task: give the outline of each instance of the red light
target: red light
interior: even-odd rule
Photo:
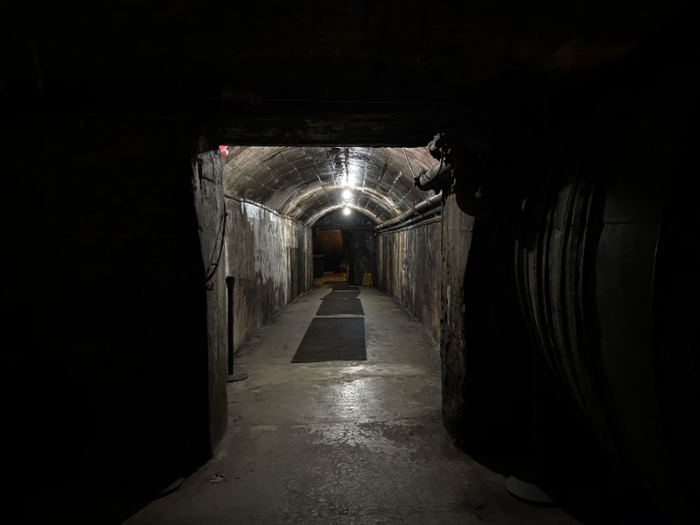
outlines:
[[[220,154],[222,157],[226,157],[228,154],[228,150],[226,145],[220,145],[219,148]]]

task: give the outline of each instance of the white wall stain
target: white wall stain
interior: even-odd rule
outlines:
[[[306,240],[311,230],[299,222],[284,218],[266,209],[251,203],[228,200],[228,206],[231,217],[227,234],[227,268],[236,278],[234,336],[236,347],[240,345],[259,327],[297,295],[306,291],[312,286],[312,261],[310,247]]]

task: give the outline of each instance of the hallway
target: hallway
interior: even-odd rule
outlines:
[[[412,0],[373,2],[146,2],[10,4],[3,39],[0,83],[5,181],[5,283],[0,309],[8,330],[1,354],[4,493],[1,522],[14,525],[444,523],[623,525],[633,523],[700,524],[700,198],[699,1],[473,2]],[[526,497],[529,483],[555,500],[558,508],[528,506],[505,490]],[[227,384],[232,357],[247,381]],[[333,279],[348,281],[359,290],[331,290]]]
[[[293,357],[319,307],[321,299],[330,292],[328,274],[311,291],[290,304],[250,338],[236,355],[236,369],[249,372],[249,380],[228,384],[229,416],[227,433],[211,461],[184,482],[180,490],[152,503],[126,521],[127,525],[164,524],[354,524],[384,523],[423,524],[479,523],[561,525],[579,523],[558,509],[531,507],[508,495],[501,476],[477,464],[453,446],[442,424],[439,348],[419,323],[394,299],[370,287],[359,287],[365,322],[367,360],[290,364]]]

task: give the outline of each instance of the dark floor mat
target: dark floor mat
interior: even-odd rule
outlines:
[[[324,298],[316,314],[317,316],[330,315],[341,315],[345,314],[350,315],[364,315],[360,299],[356,298],[349,299],[335,298]]]
[[[347,284],[343,284],[343,285],[332,286],[331,289],[334,290],[358,290],[360,289],[355,286],[351,286]]]
[[[351,299],[358,298],[360,291],[358,290],[334,290],[322,298],[322,300],[337,298]]]
[[[343,360],[366,360],[364,318],[324,319],[314,318],[311,323],[291,362],[295,363]]]

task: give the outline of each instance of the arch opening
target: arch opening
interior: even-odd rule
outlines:
[[[370,212],[366,209],[349,203],[344,203],[331,206],[320,211],[309,218],[308,223],[311,228],[326,228],[326,223],[331,224],[338,229],[349,228],[356,228],[379,224],[380,220],[374,213]]]
[[[223,181],[225,195],[231,198],[257,203],[285,217],[311,225],[326,213],[345,206],[363,212],[378,223],[398,216],[429,194],[414,187],[413,178],[435,163],[426,148],[318,147],[250,146],[230,146],[224,161]]]

